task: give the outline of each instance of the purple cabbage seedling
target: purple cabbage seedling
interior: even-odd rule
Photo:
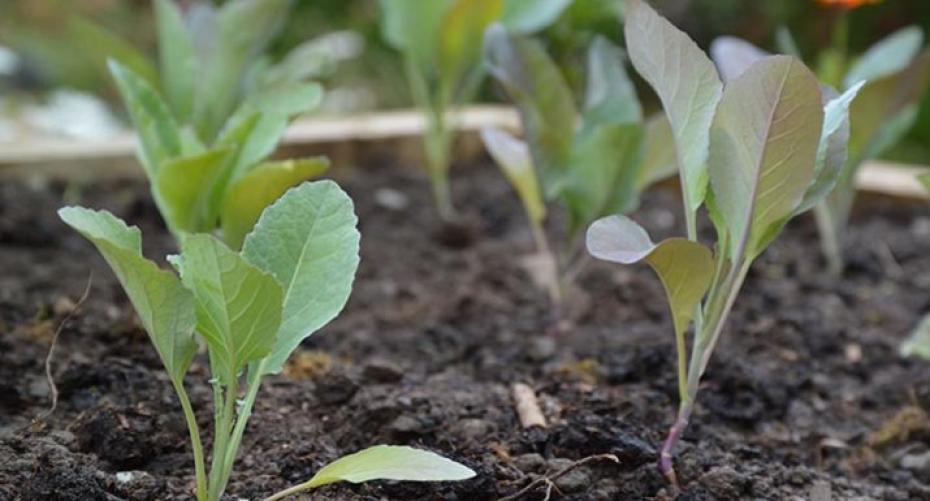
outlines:
[[[319,181],[294,187],[263,212],[253,231],[246,236],[242,252],[236,252],[215,237],[205,234],[184,235],[180,254],[168,258],[178,273],[162,269],[141,254],[141,233],[108,212],[75,207],[61,208],[59,217],[96,246],[120,281],[162,361],[181,404],[189,430],[194,458],[197,501],[219,501],[226,489],[263,377],[280,372],[286,360],[302,341],[333,319],[343,308],[349,296],[359,260],[359,236],[352,201],[333,181]],[[378,478],[422,481],[466,479],[475,474],[468,468],[429,452],[402,447],[377,446],[340,459],[323,468],[310,481],[268,498],[272,500],[337,481],[362,482]],[[209,472],[196,417],[183,382],[201,343],[207,348],[214,392],[214,435]]]
[[[456,212],[452,202],[449,184],[449,174],[453,141],[453,127],[445,116],[448,111],[470,100],[483,80],[484,71],[481,65],[481,42],[485,29],[496,21],[502,21],[513,29],[526,33],[539,30],[552,23],[572,1],[568,0],[381,0],[383,36],[390,45],[402,53],[404,67],[414,104],[427,115],[427,127],[423,138],[427,167],[439,215],[446,222],[456,219]]]
[[[930,84],[930,51],[922,50],[925,36],[919,27],[911,26],[900,30],[875,44],[856,60],[849,60],[845,47],[836,47],[824,52],[819,59],[818,77],[826,85],[846,92],[859,89],[857,98],[849,107],[850,125],[847,157],[831,194],[818,204],[815,211],[823,252],[832,273],[841,274],[844,264],[842,248],[843,238],[855,197],[855,179],[858,169],[867,161],[883,154],[900,141],[916,121],[921,100]],[[721,37],[714,41],[711,48],[712,55],[725,80],[735,78],[753,62],[769,54],[743,40],[733,37]],[[798,55],[787,30],[781,30],[779,40],[783,52]]]
[[[576,106],[573,92],[558,67],[538,41],[508,32],[505,26],[498,24],[489,28],[485,37],[485,61],[489,71],[519,110],[526,139],[521,140],[502,130],[490,129],[482,131],[484,143],[522,201],[538,251],[536,280],[546,287],[554,304],[560,304],[563,289],[569,284],[585,257],[582,245],[583,231],[595,219],[611,214],[630,212],[637,205],[640,192],[654,181],[674,173],[675,161],[667,154],[671,131],[667,120],[661,115],[644,122],[641,106],[624,66],[625,58],[621,50],[602,37],[595,39],[588,52],[585,100],[581,107]],[[550,248],[544,225],[548,201],[560,201],[568,211],[567,243],[556,256]]]
[[[827,195],[842,167],[848,127],[848,107],[856,87],[837,97],[822,92],[816,78],[798,59],[788,56],[766,57],[755,62],[724,86],[709,58],[685,35],[641,0],[629,0],[625,28],[626,43],[634,66],[658,94],[673,129],[689,238],[671,238],[655,244],[644,229],[627,217],[616,215],[596,221],[587,232],[587,246],[592,256],[625,265],[645,261],[658,275],[668,296],[675,333],[678,365],[679,407],[676,419],[660,452],[661,473],[677,486],[672,453],[692,415],[701,379],[752,263],[778,235],[790,219],[816,205]],[[696,239],[696,210],[704,204],[718,235],[713,253]],[[694,328],[690,352],[686,335],[689,327]]]

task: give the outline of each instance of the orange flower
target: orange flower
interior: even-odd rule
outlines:
[[[860,7],[864,5],[879,3],[882,0],[815,0],[820,5],[826,7],[834,7],[848,10]]]

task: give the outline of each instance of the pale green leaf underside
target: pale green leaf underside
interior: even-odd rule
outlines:
[[[528,147],[526,143],[499,129],[486,128],[481,130],[481,135],[484,145],[517,193],[531,221],[535,224],[541,224],[546,214],[546,207]]]
[[[421,0],[380,0],[381,14],[381,27],[384,38],[393,47],[404,53],[421,69],[429,68],[434,63],[435,55],[438,51],[438,34],[444,15],[450,4],[450,0],[437,0],[425,2]]]
[[[342,481],[353,483],[360,483],[373,480],[427,481],[458,481],[475,477],[475,472],[469,468],[432,452],[404,446],[379,445],[342,457],[327,465],[315,474],[306,484],[308,489]]]
[[[910,26],[897,31],[874,45],[856,61],[844,79],[844,87],[849,88],[860,82],[879,79],[896,73],[907,67],[917,55],[923,46],[924,34],[919,26]]]
[[[930,360],[930,315],[926,315],[922,319],[917,327],[910,336],[901,346],[900,351],[903,356],[911,356],[915,355],[925,359]]]
[[[758,62],[727,86],[720,103],[712,128],[709,164],[711,182],[717,206],[731,236],[729,254],[736,259],[742,258],[743,253],[753,257],[761,251],[760,245],[769,238],[773,226],[782,224],[796,210],[813,179],[817,150],[823,122],[823,109],[818,81],[801,62],[791,56],[772,56]]]
[[[58,211],[60,218],[94,244],[111,267],[125,290],[151,339],[170,377],[176,383],[182,380],[196,352],[197,345],[193,335],[196,319],[193,298],[173,273],[160,269],[152,262],[142,256],[140,231],[135,227],[128,227],[120,220],[107,211],[94,211],[78,207],[67,207]]]
[[[708,154],[709,130],[723,87],[713,64],[699,47],[684,33],[658,14],[642,0],[630,0],[627,7],[625,25],[625,37],[630,58],[635,68],[654,90],[661,100],[674,132],[680,173],[688,211],[696,211],[703,201],[707,184],[707,172],[705,164]]]
[[[799,207],[795,210],[795,214],[799,214],[811,209],[826,197],[834,188],[848,158],[848,143],[850,135],[849,107],[864,84],[860,82],[839,96],[833,97],[827,101],[824,111],[824,121],[816,159],[814,181],[805,193]]]
[[[180,268],[183,283],[194,295],[197,317],[197,330],[209,346],[213,375],[225,385],[230,385],[248,363],[264,358],[271,350],[281,322],[283,290],[273,277],[253,266],[212,236],[200,234],[189,236],[183,240]]]
[[[734,80],[757,61],[770,55],[769,53],[742,39],[730,36],[720,36],[713,41],[710,48],[710,53],[723,81],[727,83]]]
[[[242,252],[247,261],[275,277],[284,290],[282,323],[265,367],[266,373],[278,373],[291,352],[307,337],[334,318],[341,310],[348,299],[359,260],[359,234],[356,228],[357,221],[351,199],[335,182],[325,180],[305,183],[288,191],[277,202],[265,209],[254,229],[247,237]]]
[[[616,215],[600,219],[591,225],[587,234],[587,248],[593,256],[600,259],[623,264],[631,264],[645,260],[659,276],[668,298],[676,332],[680,334],[686,331],[701,300],[709,287],[713,277],[714,265],[712,253],[703,245],[681,238],[666,239],[656,246],[642,227],[628,217]]]
[[[221,222],[225,242],[234,249],[240,248],[247,234],[251,231],[264,209],[276,200],[290,188],[302,182],[320,176],[329,166],[328,160],[321,157],[316,158],[296,159],[261,164],[231,184],[226,194],[221,215]]]

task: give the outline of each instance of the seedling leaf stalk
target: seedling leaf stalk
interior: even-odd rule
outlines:
[[[662,280],[672,313],[678,357],[679,410],[660,453],[660,469],[673,485],[678,486],[673,464],[674,450],[691,417],[701,380],[751,265],[793,217],[824,200],[840,175],[845,156],[849,107],[861,85],[854,86],[842,96],[821,88],[816,78],[796,57],[774,56],[754,60],[723,86],[706,56],[695,54],[693,42],[641,0],[628,2],[626,41],[635,66],[646,78],[663,100],[674,134],[687,220],[703,201],[718,236],[713,253],[693,238],[671,238],[655,244],[640,225],[620,214],[593,222],[587,233],[587,250],[599,259],[625,264],[646,261]],[[696,89],[677,89],[674,82],[690,82]],[[687,330],[694,326],[689,356]],[[708,182],[702,186],[704,171]]]

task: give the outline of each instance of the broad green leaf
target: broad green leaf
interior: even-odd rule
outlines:
[[[723,87],[713,64],[699,47],[684,33],[658,14],[642,0],[628,0],[624,30],[627,47],[633,65],[659,96],[672,127],[678,158],[678,163],[687,211],[694,213],[704,200],[708,179],[706,163],[708,152],[710,127]]]
[[[713,41],[710,48],[711,57],[717,68],[723,81],[727,83],[735,79],[739,76],[754,63],[770,55],[765,51],[742,39],[730,36],[720,36]]]
[[[475,472],[469,468],[432,452],[404,446],[378,445],[340,458],[322,468],[304,485],[309,489],[337,482],[344,481],[352,483],[360,483],[374,480],[427,481],[458,481],[475,477]]]
[[[124,102],[130,113],[139,137],[139,145],[138,152],[140,160],[150,179],[154,179],[163,162],[180,154],[182,147],[178,126],[166,105],[156,90],[141,77],[114,60],[110,60],[109,66]]]
[[[849,107],[852,102],[865,82],[860,82],[838,97],[832,89],[824,93],[825,104],[823,129],[820,137],[815,168],[814,181],[806,192],[799,207],[795,211],[796,215],[810,210],[828,195],[834,188],[846,162],[848,155],[848,143],[850,134]]]
[[[661,112],[646,120],[645,129],[642,166],[636,181],[635,191],[640,192],[654,183],[672,176],[677,172],[677,166],[675,152],[668,146],[674,142],[673,132],[666,116]]]
[[[225,242],[234,249],[240,248],[247,234],[251,231],[264,209],[280,197],[290,188],[302,182],[320,176],[329,166],[328,160],[321,157],[313,158],[268,162],[260,165],[232,183],[227,190],[220,219]]]
[[[497,79],[519,110],[527,139],[536,166],[540,171],[546,196],[550,198],[556,194],[571,154],[578,117],[573,94],[558,68],[538,42],[527,38],[509,35],[502,25],[494,25],[487,30],[485,41],[485,57],[489,72]]]
[[[233,151],[229,148],[221,147],[198,154],[173,159],[164,163],[159,171],[153,184],[156,200],[172,232],[210,232],[216,227],[216,216],[212,208],[211,198],[214,188],[228,167]]]
[[[918,356],[925,359],[930,360],[930,315],[925,315],[911,335],[901,346],[900,351],[903,356]]]
[[[686,331],[700,302],[710,285],[714,271],[713,254],[701,244],[682,238],[667,239],[657,245],[653,243],[644,228],[625,216],[614,215],[595,221],[587,231],[587,247],[589,252],[598,259],[625,264],[632,264],[645,260],[659,276],[669,301],[676,333],[681,334]]]
[[[173,273],[159,269],[155,264],[141,255],[141,235],[137,227],[128,227],[120,220],[107,211],[94,211],[78,207],[68,207],[58,210],[60,218],[94,244],[113,270],[132,303],[157,351],[171,379],[176,383],[181,382],[197,350],[197,344],[193,335],[196,322],[194,303],[191,293],[182,286],[180,281]]]
[[[198,62],[192,41],[181,12],[173,0],[155,0],[154,7],[159,45],[159,58],[163,90],[172,109],[179,121],[186,122],[190,119],[193,111]]]
[[[798,60],[789,56],[771,56],[755,64],[725,88],[712,128],[709,163],[711,183],[719,210],[732,237],[728,256],[738,261],[745,256],[753,258],[765,248],[761,245],[771,236],[772,227],[781,225],[797,208],[813,180],[818,146],[824,119],[824,114],[819,85],[813,74]]]
[[[584,227],[596,218],[610,214],[630,212],[638,201],[635,185],[642,163],[643,125],[636,123],[606,125],[578,134],[573,148],[565,183],[560,194],[570,213],[569,232],[583,231]]]
[[[506,0],[502,19],[502,23],[507,27],[509,31],[524,34],[530,34],[535,33],[553,24],[566,9],[572,4],[572,0]]]
[[[188,235],[183,241],[179,268],[184,286],[193,293],[196,308],[197,330],[207,343],[210,353],[212,374],[228,387],[248,363],[262,359],[269,354],[281,323],[283,291],[277,281],[270,275],[250,264],[238,254],[209,234]]]
[[[594,39],[588,54],[587,88],[583,122],[585,129],[608,124],[639,123],[643,118],[642,109],[634,87],[624,67],[625,59],[623,52],[604,37],[599,36]]]
[[[877,80],[895,74],[908,67],[919,53],[923,45],[924,37],[922,29],[917,26],[911,26],[899,30],[874,45],[856,61],[844,79],[844,87],[849,88],[860,82]]]
[[[455,0],[445,14],[440,28],[438,60],[439,74],[447,93],[451,97],[462,78],[474,71],[481,57],[481,45],[486,28],[498,19],[503,12],[504,0]]]
[[[93,56],[95,65],[99,65],[100,69],[105,71],[108,60],[116,61],[136,74],[151,86],[155,87],[158,83],[158,75],[154,66],[148,58],[129,43],[119,36],[101,26],[81,17],[75,16],[70,19],[69,28],[73,39],[77,46],[73,49]]]
[[[522,141],[502,130],[486,128],[481,130],[481,136],[485,146],[517,193],[532,223],[538,226],[542,224],[546,214],[545,204],[534,169],[528,146]]]
[[[384,38],[389,44],[409,57],[417,67],[424,71],[430,69],[435,62],[438,46],[439,34],[445,13],[451,4],[451,0],[433,0],[426,2],[419,0],[380,0],[381,12],[381,27]]]
[[[343,308],[349,296],[359,260],[359,234],[356,228],[357,221],[351,199],[335,182],[325,180],[305,183],[288,191],[277,202],[265,209],[254,229],[246,238],[242,253],[249,262],[274,276],[284,289],[284,304],[282,324],[271,353],[265,364],[265,373],[278,373],[293,350],[306,338],[334,318]]]

